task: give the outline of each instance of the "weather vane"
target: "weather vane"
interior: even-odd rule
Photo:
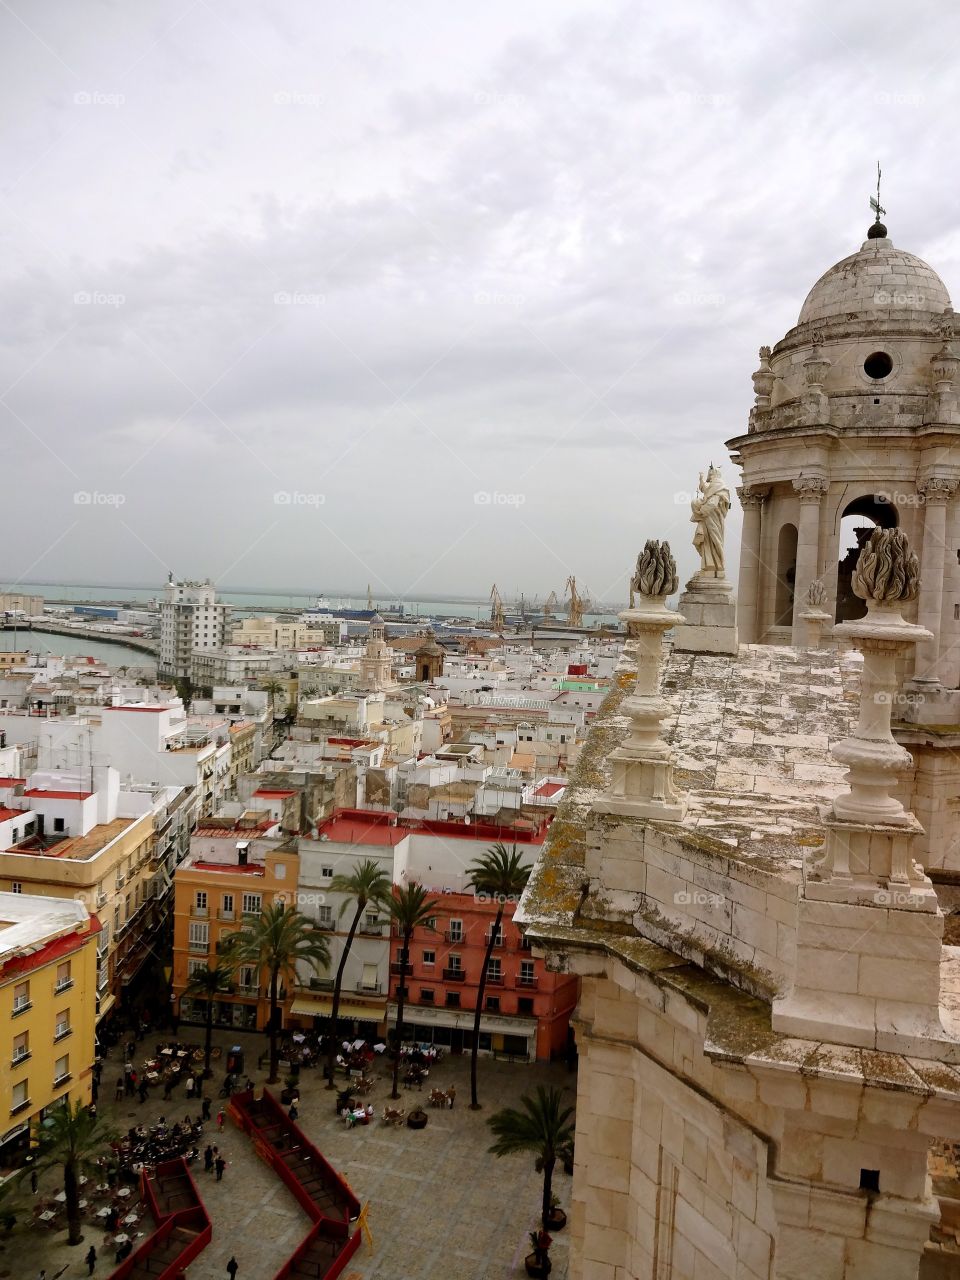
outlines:
[[[870,206],[875,213],[877,223],[881,222],[881,215],[886,215],[886,210],[881,206],[880,201],[881,169],[880,164],[878,161],[877,172],[877,192],[876,197],[870,197]]]

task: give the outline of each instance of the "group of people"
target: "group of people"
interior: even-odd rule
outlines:
[[[180,1156],[195,1160],[199,1153],[199,1144],[202,1138],[204,1120],[209,1118],[209,1102],[205,1113],[191,1120],[190,1115],[185,1115],[182,1120],[168,1124],[166,1117],[161,1116],[157,1124],[147,1127],[143,1125],[132,1126],[128,1131],[126,1137],[114,1146],[121,1177],[135,1180],[143,1166],[150,1166]]]

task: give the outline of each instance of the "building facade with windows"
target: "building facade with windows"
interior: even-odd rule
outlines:
[[[160,679],[191,678],[192,657],[195,652],[207,649],[218,649],[225,643],[228,606],[217,601],[215,587],[209,582],[173,581],[172,577],[165,585],[160,607],[160,645],[157,668]]]
[[[15,1149],[28,1144],[31,1126],[42,1120],[51,1107],[67,1102],[90,1102],[95,1048],[97,949],[99,922],[80,901],[22,893],[0,892],[0,1062],[0,1159],[6,1161]]]
[[[85,771],[38,771],[16,786],[4,788],[4,808],[0,810],[0,892],[74,899],[99,917],[101,925],[96,942],[98,960],[95,984],[98,1021],[118,1003],[151,954],[163,923],[164,878],[157,865],[157,823],[166,824],[173,801],[167,788],[121,791],[117,771],[101,765]],[[169,857],[169,841],[163,841],[164,857]]]
[[[235,823],[200,824],[193,836],[190,856],[178,867],[175,875],[173,977],[173,995],[182,1020],[202,1022],[205,1017],[205,1004],[184,993],[195,970],[216,966],[227,938],[278,900],[292,905],[296,898],[299,859],[296,847],[275,836],[278,826],[264,813],[249,813]],[[243,1030],[264,1029],[271,1015],[267,979],[252,966],[234,972],[232,992],[217,999],[214,1024]],[[283,1001],[285,1015],[293,1001],[293,990],[284,990]]]

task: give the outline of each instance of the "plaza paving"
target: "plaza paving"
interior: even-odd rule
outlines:
[[[376,1123],[347,1130],[334,1113],[333,1095],[325,1090],[318,1070],[302,1072],[299,1124],[369,1208],[374,1250],[365,1243],[344,1272],[345,1280],[498,1280],[525,1275],[523,1257],[529,1251],[528,1232],[536,1226],[542,1181],[530,1156],[496,1158],[486,1153],[491,1138],[485,1119],[500,1106],[517,1104],[521,1094],[541,1083],[566,1087],[574,1100],[575,1077],[562,1065],[527,1065],[480,1059],[480,1113],[469,1110],[469,1058],[446,1057],[433,1070],[422,1092],[401,1090],[403,1107],[422,1102],[431,1119],[421,1132]],[[238,1280],[269,1280],[307,1232],[309,1221],[290,1193],[255,1155],[251,1142],[227,1121],[221,1138],[215,1124],[223,1066],[214,1063],[215,1075],[208,1085],[214,1121],[206,1126],[205,1139],[218,1144],[229,1161],[221,1184],[195,1164],[193,1172],[213,1225],[213,1241],[189,1269],[189,1280],[222,1280],[232,1252],[240,1264]],[[84,1245],[75,1250],[64,1245],[65,1230],[46,1236],[16,1233],[0,1255],[0,1274],[32,1280],[44,1266],[49,1280],[65,1265],[64,1280],[87,1275],[82,1257],[91,1239],[100,1251],[103,1231],[88,1226]],[[101,1110],[117,1128],[199,1112],[199,1102],[187,1103],[181,1087],[166,1104],[156,1088],[142,1107],[135,1098],[115,1104],[112,1088],[106,1086],[100,1093]],[[220,1032],[214,1039],[225,1050],[232,1042],[244,1045],[247,1070],[260,1087],[267,1074],[256,1067],[264,1037]],[[552,1280],[567,1280],[567,1230],[554,1235]],[[369,1098],[379,1116],[391,1090],[386,1061],[376,1062],[377,1085]],[[456,1085],[457,1099],[453,1111],[428,1107],[429,1088]],[[554,1188],[563,1208],[569,1208],[570,1179],[558,1171]],[[115,1080],[122,1058],[116,1048],[103,1071],[104,1086]],[[105,1252],[95,1274],[106,1277],[112,1269],[112,1253]],[[182,1025],[180,1039],[200,1042],[202,1031]]]

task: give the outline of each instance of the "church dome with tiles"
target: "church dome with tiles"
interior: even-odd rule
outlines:
[[[881,236],[868,238],[857,252],[839,261],[822,275],[810,291],[801,309],[798,324],[819,323],[849,319],[884,319],[895,313],[909,312],[942,313],[952,307],[949,294],[939,275],[925,262],[914,254],[895,248],[891,239]]]

